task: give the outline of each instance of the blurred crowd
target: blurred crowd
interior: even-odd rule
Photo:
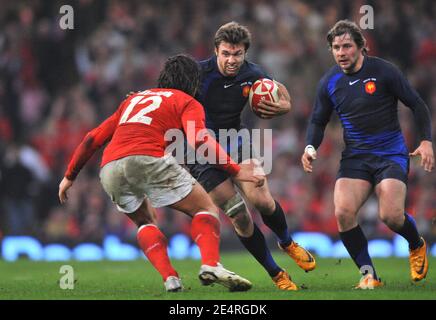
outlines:
[[[329,125],[312,174],[304,174],[299,160],[305,146],[305,132],[318,81],[334,62],[327,47],[325,35],[336,21],[345,18],[359,22],[362,16],[358,9],[365,4],[372,5],[375,14],[374,29],[365,31],[371,55],[377,55],[398,65],[432,110],[436,104],[436,4],[433,0],[404,1],[288,0],[203,1],[187,0],[141,0],[12,1],[0,0],[0,236],[23,234],[36,236],[44,242],[62,241],[73,244],[83,241],[100,241],[106,234],[115,234],[125,241],[135,242],[136,228],[123,214],[119,214],[99,184],[98,175],[101,152],[95,155],[81,172],[69,194],[68,204],[60,206],[57,196],[57,189],[73,150],[89,130],[113,113],[128,92],[155,86],[160,67],[168,56],[182,52],[189,53],[201,61],[213,53],[213,36],[218,26],[233,20],[248,26],[252,33],[253,43],[248,52],[248,59],[261,65],[273,77],[286,85],[291,94],[293,107],[289,114],[270,120],[260,120],[246,108],[242,119],[251,128],[273,128],[273,169],[268,181],[273,195],[283,205],[291,231],[320,231],[337,238],[332,192],[343,145],[341,124],[334,115]],[[434,241],[436,237],[436,173],[426,174],[417,161],[411,161],[407,208],[416,219],[420,231]],[[361,210],[361,221],[367,236],[389,238],[393,234],[377,220],[377,201],[372,197]],[[168,209],[158,209],[158,222],[167,235],[189,231],[189,218]],[[399,111],[403,131],[410,151],[418,144],[412,112],[401,105]],[[74,10],[74,30],[61,30],[59,7],[69,3]],[[223,215],[222,224],[223,242],[237,239],[228,221]],[[433,137],[436,129],[436,112],[432,111]],[[273,237],[269,229],[262,227],[268,237]],[[258,213],[254,213],[255,220],[260,222]]]

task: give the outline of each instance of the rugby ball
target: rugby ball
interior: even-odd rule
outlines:
[[[256,81],[255,81],[251,88],[249,92],[249,103],[252,110],[258,117],[260,114],[258,111],[258,106],[259,102],[263,99],[274,102],[279,102],[278,87],[277,83],[272,80],[266,78],[262,78]]]

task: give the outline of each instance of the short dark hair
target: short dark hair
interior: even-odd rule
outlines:
[[[221,42],[225,42],[236,45],[237,44],[243,44],[246,52],[250,46],[251,42],[251,34],[247,27],[240,24],[234,21],[232,21],[221,26],[216,32],[214,40],[215,48],[218,48]]]
[[[180,90],[192,96],[194,96],[198,90],[200,82],[200,69],[198,64],[191,56],[184,54],[178,54],[167,59],[159,75],[158,82],[158,88],[171,88]]]
[[[330,29],[327,35],[327,40],[330,51],[332,48],[332,44],[336,36],[340,36],[344,34],[349,34],[359,49],[363,49],[363,54],[367,54],[368,50],[369,50],[366,46],[366,40],[361,30],[357,25],[357,24],[351,21],[347,20],[340,20]]]

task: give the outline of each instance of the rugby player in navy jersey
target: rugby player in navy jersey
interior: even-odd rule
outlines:
[[[261,188],[254,188],[246,183],[240,183],[233,181],[225,171],[218,169],[211,165],[195,163],[188,166],[192,175],[199,181],[215,202],[230,219],[240,240],[245,247],[266,270],[278,288],[282,290],[298,290],[286,271],[277,265],[268,248],[263,234],[253,220],[245,205],[243,198],[254,206],[261,215],[263,222],[277,235],[279,247],[284,251],[305,271],[312,271],[315,267],[315,259],[310,253],[293,241],[288,229],[284,213],[279,203],[273,199],[266,183]],[[232,21],[220,27],[215,36],[215,55],[209,59],[200,62],[202,70],[202,80],[200,93],[197,97],[204,107],[206,118],[206,127],[214,131],[219,137],[219,129],[242,129],[241,114],[247,102],[250,86],[257,80],[265,77],[270,78],[259,66],[245,60],[251,40],[250,32],[246,27]],[[269,119],[289,112],[291,108],[290,96],[284,85],[278,83],[280,100],[276,102],[265,101],[258,105],[262,118]],[[234,150],[228,150],[229,154],[236,154],[239,162],[250,163],[255,169],[256,163],[255,157],[251,154],[245,156],[241,151],[243,143],[248,143],[251,148],[250,140],[239,139]],[[235,189],[235,183],[239,190]]]
[[[357,221],[357,213],[369,196],[374,191],[379,201],[379,217],[390,229],[404,237],[409,243],[410,255],[409,260],[412,281],[419,281],[425,278],[428,270],[427,249],[425,240],[419,235],[414,218],[405,211],[405,204],[409,166],[409,156],[421,156],[421,165],[425,171],[431,172],[434,166],[434,160],[429,109],[398,68],[385,60],[367,55],[366,41],[359,27],[354,23],[347,20],[341,20],[328,32],[327,40],[337,65],[331,68],[321,79],[318,88],[313,112],[308,126],[306,139],[307,145],[301,159],[305,172],[313,172],[312,162],[317,158],[316,150],[321,144],[326,126],[334,109],[342,122],[345,145],[335,186],[334,193],[335,214],[341,240],[355,263],[364,275],[356,288],[378,287],[383,285],[376,272],[368,252],[368,242]],[[397,113],[397,105],[398,99],[413,111],[420,142],[419,146],[412,153],[408,152],[401,130]]]

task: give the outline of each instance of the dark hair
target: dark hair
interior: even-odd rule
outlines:
[[[251,34],[248,28],[234,21],[232,21],[221,26],[217,31],[215,35],[214,42],[216,48],[218,48],[221,42],[225,42],[236,45],[237,44],[243,44],[246,52],[250,46],[251,42]]]
[[[158,82],[158,88],[171,88],[180,90],[192,96],[194,96],[198,90],[200,82],[200,69],[198,63],[193,58],[188,55],[183,54],[179,54],[168,58],[164,65],[164,66],[159,75]]]
[[[327,35],[327,39],[330,51],[332,48],[332,44],[336,36],[340,36],[344,34],[349,34],[359,49],[363,49],[363,54],[367,54],[368,50],[369,50],[366,46],[366,40],[357,24],[351,21],[347,20],[340,20],[330,29]]]

